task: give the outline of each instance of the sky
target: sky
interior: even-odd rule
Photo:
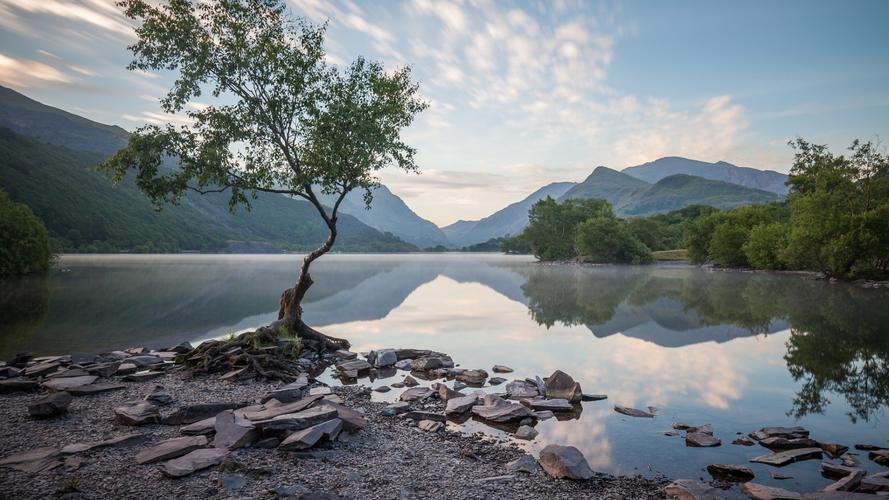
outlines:
[[[696,1],[515,1],[459,0],[369,1],[287,0],[292,14],[328,24],[326,46],[330,63],[344,65],[360,55],[383,62],[388,69],[409,64],[430,106],[402,136],[418,150],[419,175],[383,170],[380,180],[420,215],[440,225],[481,218],[553,181],[581,181],[599,164],[620,170],[665,156],[679,156],[787,172],[794,156],[786,141],[799,136],[841,152],[855,138],[887,141],[889,132],[889,2],[878,0],[750,2]],[[102,122],[133,130],[145,124],[172,120],[161,112],[157,99],[168,91],[173,75],[127,71],[128,45],[136,39],[131,25],[111,0],[0,0],[0,83],[39,101]]]

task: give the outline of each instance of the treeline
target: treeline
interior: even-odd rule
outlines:
[[[616,217],[608,203],[602,200],[572,199],[559,203],[550,198],[537,202],[529,212],[529,225],[519,236],[502,241],[501,249],[508,253],[522,253],[527,249],[542,261],[575,260],[606,263],[647,263],[653,260],[652,252],[685,248],[691,261],[729,267],[818,271],[834,277],[886,277],[889,273],[889,159],[870,142],[854,141],[847,156],[831,154],[824,145],[815,145],[799,139],[791,143],[796,152],[788,183],[791,192],[784,202],[722,210],[701,206],[692,206],[666,214],[623,220]]]
[[[18,275],[47,270],[50,266],[54,257],[50,247],[49,233],[43,223],[25,204],[13,202],[4,190],[0,187],[0,276],[9,275]]]

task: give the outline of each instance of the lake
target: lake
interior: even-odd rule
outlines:
[[[802,276],[716,271],[681,265],[627,267],[542,265],[527,257],[480,254],[420,254],[412,255],[327,255],[313,265],[314,284],[304,305],[306,322],[324,332],[351,340],[355,352],[388,347],[427,348],[449,353],[461,367],[490,369],[496,363],[516,369],[506,378],[543,377],[560,368],[578,380],[586,393],[607,394],[608,400],[584,403],[577,419],[541,421],[539,438],[523,445],[534,451],[552,442],[580,447],[594,469],[617,474],[663,474],[676,478],[709,478],[705,468],[710,463],[742,463],[769,450],[730,444],[738,436],[766,426],[803,425],[816,440],[851,445],[862,442],[889,447],[889,426],[885,423],[889,386],[889,291],[812,280]],[[132,346],[164,347],[185,340],[194,342],[267,323],[275,318],[279,293],[294,282],[299,256],[178,255],[160,256],[64,256],[50,275],[5,281],[0,298],[0,359],[25,351],[43,354],[107,351]],[[799,491],[818,489],[832,482],[820,476],[817,459],[778,468],[749,463],[759,482]],[[676,421],[697,425],[711,424],[723,445],[715,448],[687,448],[682,437],[664,435]],[[613,405],[657,409],[656,419],[632,418],[613,412]],[[853,457],[871,472],[886,471],[853,448]],[[468,421],[464,430],[503,434],[477,421]],[[406,371],[394,377],[361,382],[373,386],[399,381]],[[397,390],[373,398],[394,400]],[[793,479],[772,479],[773,471]],[[321,380],[340,383],[325,373]]]

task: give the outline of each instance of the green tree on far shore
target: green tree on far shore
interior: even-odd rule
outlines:
[[[0,275],[21,275],[48,270],[52,263],[53,257],[48,233],[42,221],[25,204],[13,202],[5,191],[0,188]]]

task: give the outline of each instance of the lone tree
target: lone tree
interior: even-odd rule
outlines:
[[[177,203],[186,192],[230,194],[229,207],[233,212],[239,204],[248,208],[259,192],[300,197],[313,205],[329,231],[326,241],[304,257],[295,285],[282,293],[277,321],[254,332],[269,337],[283,334],[317,340],[327,349],[348,348],[348,342],[321,334],[303,322],[301,303],[312,283],[310,264],[332,248],[337,238],[338,209],[345,196],[353,190],[362,191],[369,207],[379,170],[389,166],[416,172],[415,149],[404,143],[399,134],[426,107],[407,67],[387,73],[380,64],[359,58],[342,71],[326,63],[323,45],[325,28],[290,16],[282,0],[171,0],[162,6],[142,0],[125,0],[119,3],[128,18],[137,21],[137,41],[129,47],[134,55],[130,70],[164,70],[178,72],[178,77],[160,104],[165,113],[186,112],[189,125],[144,126],[131,135],[127,145],[101,166],[118,182],[132,170],[139,188],[159,208],[165,203]],[[187,105],[204,92],[210,92],[221,104],[205,106]],[[323,194],[334,200],[331,207],[324,206],[318,197]]]

